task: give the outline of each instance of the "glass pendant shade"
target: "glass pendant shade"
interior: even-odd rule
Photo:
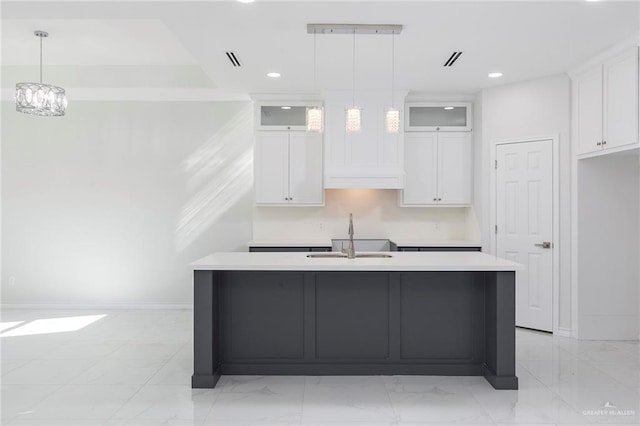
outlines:
[[[353,107],[346,110],[346,132],[361,132],[361,109],[357,107]]]
[[[63,88],[46,84],[30,82],[21,82],[16,84],[15,100],[16,104],[16,111],[32,115],[43,116],[64,116],[67,105],[66,93]]]
[[[389,108],[386,113],[385,124],[386,132],[391,134],[395,134],[399,133],[400,129],[400,113],[399,109]]]
[[[311,132],[322,133],[324,129],[323,126],[323,115],[324,117],[323,109],[319,107],[313,107],[307,109],[307,131]]]

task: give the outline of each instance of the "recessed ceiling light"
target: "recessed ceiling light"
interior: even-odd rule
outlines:
[[[499,72],[493,72],[487,75],[489,76],[487,77],[492,78],[498,78],[503,76],[503,73]]]
[[[452,110],[455,108],[451,106],[448,106],[443,108],[446,110]]]
[[[278,78],[282,75],[280,73],[274,72],[269,72],[267,75],[268,77],[273,78]]]
[[[237,0],[238,2],[243,3],[252,3],[256,0]]]
[[[282,106],[281,109],[285,110],[289,110],[292,108],[289,106]]]

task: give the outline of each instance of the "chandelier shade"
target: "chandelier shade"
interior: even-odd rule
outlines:
[[[42,39],[48,37],[48,33],[43,31],[35,31],[34,35],[40,38],[40,82],[22,82],[16,83],[15,95],[16,111],[31,115],[42,116],[64,116],[66,111],[67,104],[66,93],[64,88],[43,83],[42,80]]]
[[[16,84],[15,100],[16,104],[16,111],[32,115],[43,116],[64,116],[67,105],[66,92],[63,88],[46,84],[30,82],[21,82]]]

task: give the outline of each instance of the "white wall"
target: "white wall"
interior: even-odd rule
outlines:
[[[347,238],[348,214],[354,213],[355,238],[382,238],[467,239],[479,239],[475,218],[470,208],[399,208],[398,203],[398,190],[340,189],[325,191],[325,207],[255,207],[253,235],[256,240],[282,239],[307,237],[312,238]]]
[[[252,196],[252,108],[249,102],[75,102],[70,104],[67,116],[62,118],[34,117],[17,113],[10,103],[2,103],[2,303],[118,304],[183,304],[192,301],[191,275],[187,263],[217,250],[243,250],[245,242],[251,238]]]
[[[515,139],[557,135],[559,143],[560,185],[560,216],[559,243],[557,247],[560,252],[559,314],[558,323],[559,331],[569,335],[572,328],[570,241],[570,183],[571,175],[570,138],[570,81],[567,75],[562,74],[525,82],[485,89],[476,98],[476,127],[475,174],[476,186],[474,203],[482,235],[483,248],[489,247],[493,250],[491,243],[493,225],[490,218],[490,183],[491,153],[495,148],[496,142]]]
[[[632,340],[638,337],[638,291],[639,273],[637,261],[639,249],[640,217],[639,211],[640,169],[636,155],[609,155],[577,161],[578,191],[577,219],[578,223],[578,274],[579,338],[603,340]]]

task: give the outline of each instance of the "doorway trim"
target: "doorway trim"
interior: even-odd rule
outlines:
[[[497,158],[497,149],[499,145],[531,142],[549,140],[552,142],[552,232],[551,240],[554,248],[552,254],[552,328],[553,334],[570,337],[567,333],[559,330],[559,291],[560,269],[559,261],[560,255],[559,237],[560,235],[560,203],[559,160],[559,134],[545,135],[537,137],[526,137],[492,141],[490,147],[490,230],[490,253],[497,256],[497,236],[495,232],[495,228],[497,221],[497,175],[495,165]]]

